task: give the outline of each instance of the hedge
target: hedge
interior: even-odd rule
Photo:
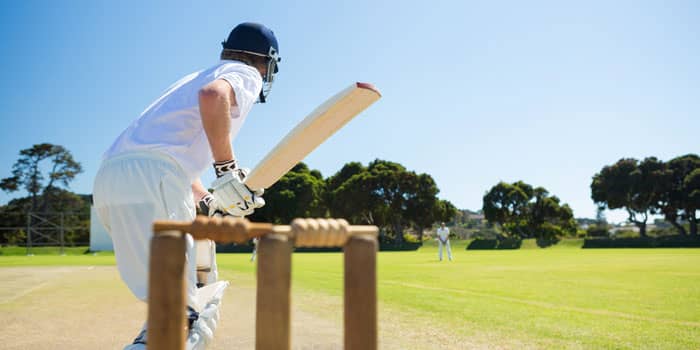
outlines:
[[[672,236],[650,237],[618,238],[589,238],[584,240],[583,248],[700,248],[700,237],[692,236],[685,236],[676,235]]]
[[[511,249],[519,249],[522,244],[522,240],[515,238],[506,238],[501,240],[495,239],[476,239],[472,241],[467,245],[466,250],[478,250]]]
[[[228,244],[216,244],[216,253],[252,253],[254,245],[250,244],[237,244],[232,243]]]

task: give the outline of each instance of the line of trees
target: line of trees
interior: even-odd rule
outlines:
[[[436,221],[450,221],[456,214],[457,210],[450,202],[437,197],[439,190],[431,176],[410,171],[400,164],[383,160],[376,160],[365,166],[356,162],[348,163],[334,175],[325,180],[318,170],[312,170],[301,162],[265,193],[267,205],[256,211],[250,220],[280,223],[287,223],[296,217],[342,217],[354,224],[371,224],[380,226],[383,240],[402,243],[405,229],[410,228],[418,232],[421,240],[424,229],[431,227]],[[88,237],[90,197],[73,193],[67,189],[69,184],[82,170],[81,164],[74,160],[70,152],[61,146],[44,143],[20,151],[20,157],[14,165],[11,176],[0,180],[0,189],[10,193],[25,189],[29,196],[14,199],[0,208],[0,221],[4,227],[26,227],[28,212],[47,215],[56,211],[72,213],[66,217],[66,225],[86,227],[77,240],[86,241]],[[6,231],[0,240],[3,244],[24,241],[26,233],[22,229],[10,232]]]
[[[455,221],[459,213],[453,204],[438,197],[439,190],[432,176],[411,171],[399,163],[377,159],[365,166],[358,162],[350,162],[328,178],[301,162],[265,193],[267,205],[253,213],[251,220],[286,224],[296,217],[343,217],[353,224],[372,224],[380,227],[383,240],[401,244],[404,239],[404,233],[408,228],[417,233],[422,241],[424,230],[441,221]],[[682,235],[697,236],[700,207],[700,157],[695,154],[688,154],[663,162],[652,156],[641,161],[631,158],[624,158],[596,173],[590,186],[592,199],[599,207],[599,221],[604,221],[603,209],[625,209],[629,215],[629,221],[638,226],[641,237],[647,236],[646,227],[650,215],[660,214]],[[68,226],[85,226],[84,236],[76,239],[87,240],[90,198],[86,195],[78,195],[69,191],[67,186],[82,170],[81,166],[64,147],[47,143],[41,143],[20,151],[20,157],[13,166],[11,176],[0,180],[0,189],[6,192],[27,191],[28,196],[14,199],[0,207],[0,223],[4,226],[22,227],[26,225],[27,211],[39,214],[60,211],[78,213],[74,218],[68,217]],[[572,209],[544,188],[518,181],[513,183],[499,182],[484,195],[482,211],[489,225],[495,224],[507,235],[522,238],[550,239],[576,234],[577,226]],[[6,232],[0,238],[1,244],[23,239],[23,232]]]
[[[628,220],[639,228],[640,237],[647,237],[646,226],[650,215],[659,214],[676,229],[679,234],[697,236],[700,216],[700,157],[695,154],[687,154],[664,162],[654,157],[648,157],[640,161],[633,158],[624,158],[611,165],[606,166],[594,176],[591,185],[591,196],[593,200],[601,209],[625,209],[628,214]]]
[[[700,220],[700,157],[695,154],[687,154],[664,162],[654,157],[648,157],[640,161],[633,158],[624,158],[611,165],[606,166],[599,172],[594,175],[591,185],[591,198],[598,206],[598,214],[594,225],[589,228],[589,233],[601,231],[607,232],[607,224],[603,215],[604,209],[622,209],[628,212],[628,221],[638,226],[640,237],[647,237],[647,222],[651,215],[660,215],[683,236],[698,236],[698,224]],[[493,224],[497,224],[506,235],[522,238],[532,238],[549,239],[575,234],[578,226],[571,209],[567,204],[562,204],[558,197],[551,195],[544,187],[535,187],[519,180],[513,183],[500,182],[494,186],[484,195],[482,209],[486,220]]]
[[[431,176],[410,171],[398,163],[378,159],[365,166],[357,162],[346,163],[338,172],[324,179],[319,171],[310,169],[303,162],[296,166],[265,193],[267,205],[257,210],[251,217],[252,220],[279,223],[287,223],[295,217],[343,217],[353,224],[371,224],[380,227],[382,239],[399,244],[403,242],[405,229],[411,228],[416,231],[421,240],[425,229],[440,221],[449,221],[456,216],[457,210],[449,201],[438,199],[439,189]]]

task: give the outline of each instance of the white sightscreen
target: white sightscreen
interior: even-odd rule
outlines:
[[[113,246],[112,241],[109,235],[104,227],[101,223],[97,215],[95,207],[91,205],[90,230],[90,251],[113,251]]]

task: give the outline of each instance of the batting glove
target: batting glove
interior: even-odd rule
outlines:
[[[225,162],[215,163],[214,166],[216,172],[217,178],[212,184],[214,191],[213,196],[218,204],[218,208],[231,215],[239,217],[243,217],[252,214],[256,208],[264,206],[265,202],[262,197],[264,189],[252,190],[247,187],[244,182],[248,173],[247,169],[238,168],[235,160]]]
[[[198,206],[201,214],[211,217],[217,216],[221,216],[228,215],[220,207],[217,201],[211,194],[207,194],[198,202]]]

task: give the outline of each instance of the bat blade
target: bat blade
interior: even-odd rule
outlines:
[[[318,107],[305,118],[278,143],[249,174],[246,179],[246,185],[252,189],[269,188],[298,163],[333,134],[357,115],[379,99],[381,95],[374,85],[360,82],[353,84],[330,98]]]

